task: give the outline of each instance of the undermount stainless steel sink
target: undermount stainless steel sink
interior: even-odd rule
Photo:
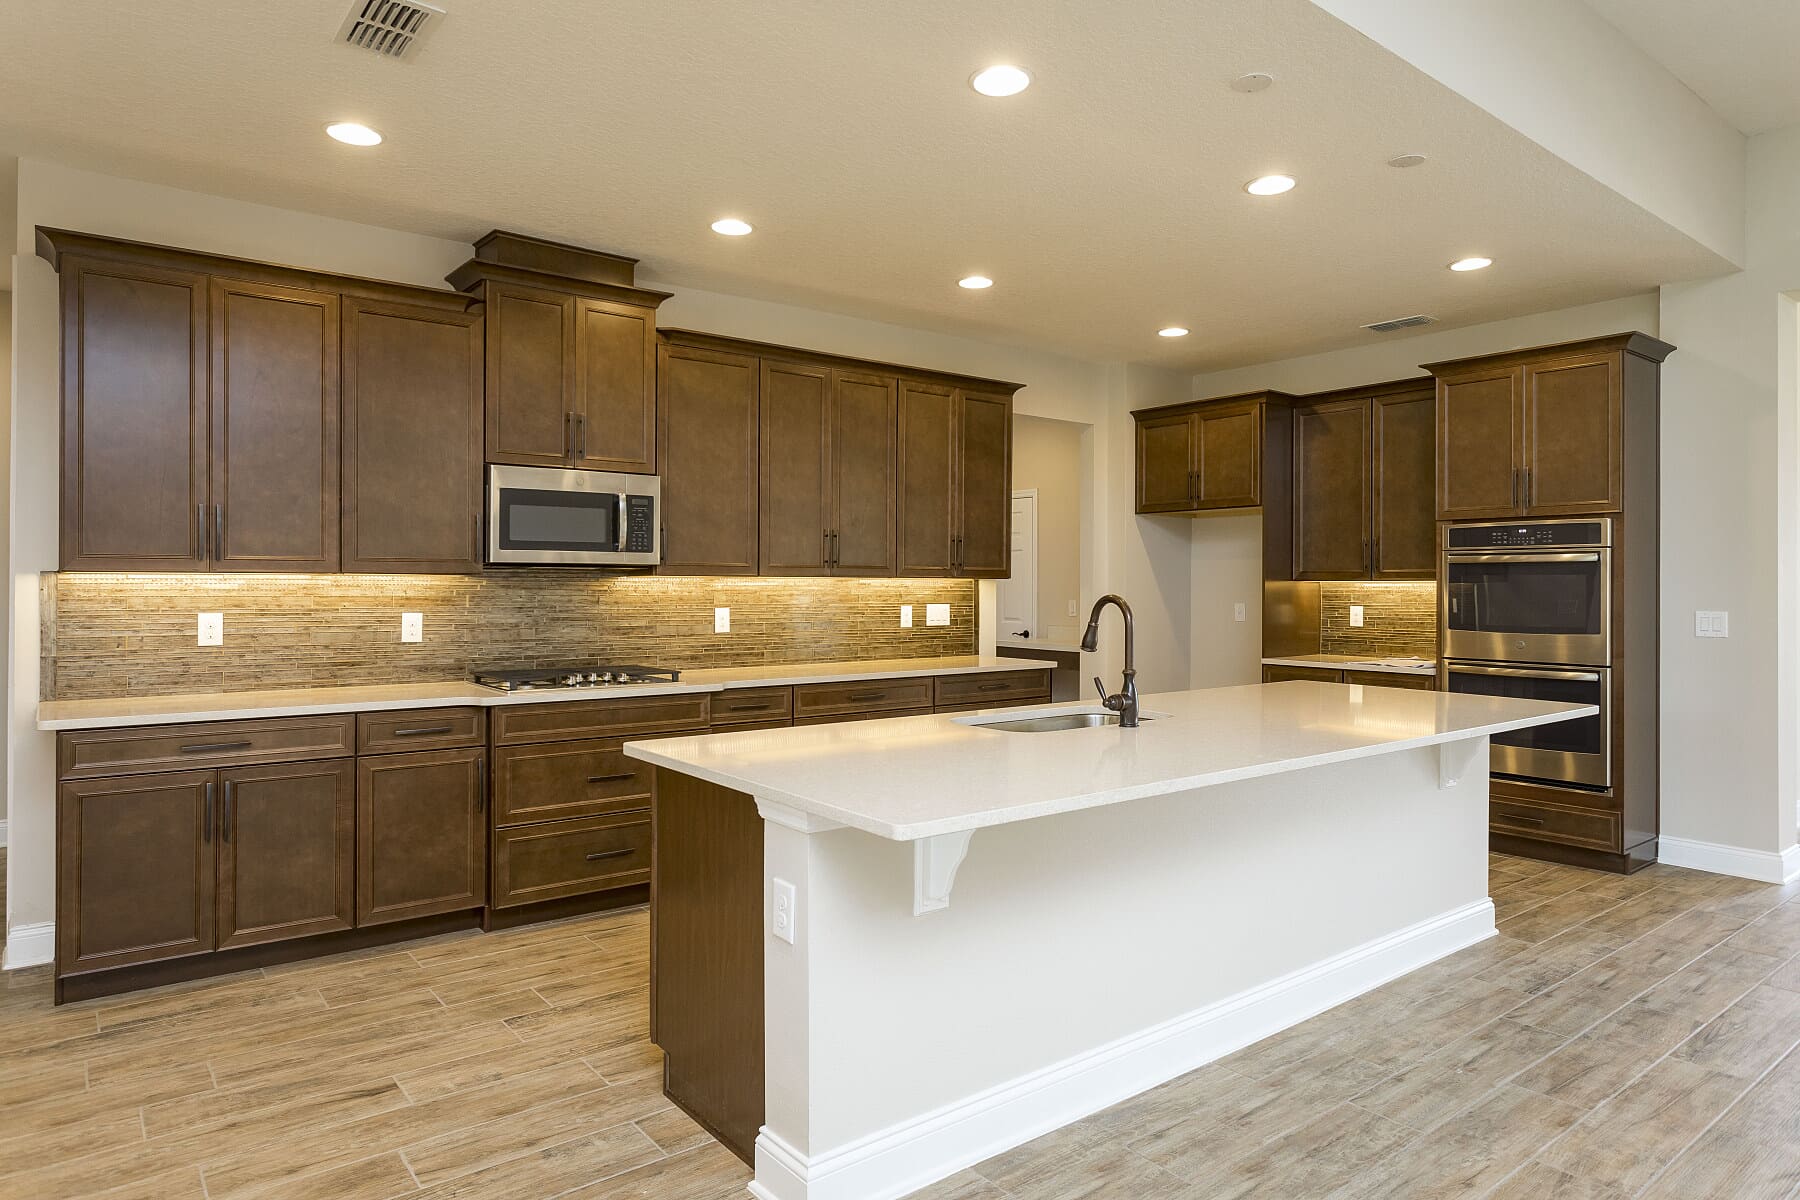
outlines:
[[[1119,714],[1101,711],[1077,710],[1013,718],[973,719],[960,722],[979,728],[1008,732],[1039,733],[1116,726],[1121,722]],[[1140,722],[1157,719],[1153,714],[1140,714]]]

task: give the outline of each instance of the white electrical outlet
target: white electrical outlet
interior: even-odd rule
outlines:
[[[223,644],[223,628],[222,613],[203,613],[198,613],[197,626],[197,643],[201,646],[219,646]]]
[[[1695,636],[1705,638],[1729,638],[1729,613],[1725,611],[1703,611],[1695,613]]]
[[[927,604],[926,609],[926,626],[947,626],[951,624],[950,605],[946,604]]]
[[[714,633],[719,634],[725,634],[731,632],[731,611],[729,607],[714,607]]]
[[[899,624],[901,628],[912,628],[914,623],[913,618],[913,606],[910,604],[904,604],[899,607]]]
[[[1364,626],[1364,605],[1350,605],[1349,610],[1349,626],[1355,628],[1360,628]]]
[[[1240,602],[1234,604],[1233,614],[1235,622],[1243,622],[1246,620],[1247,612],[1245,603]]]
[[[791,945],[796,943],[797,895],[795,884],[776,877],[771,882],[772,893],[771,912],[772,933],[777,938]]]
[[[404,643],[422,643],[422,614],[414,612],[402,612],[401,617],[401,625],[400,640]]]

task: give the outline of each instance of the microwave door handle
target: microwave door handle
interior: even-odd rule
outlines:
[[[1459,674],[1581,682],[1598,682],[1602,679],[1598,672],[1563,670],[1454,665],[1448,667],[1449,674]]]
[[[1454,553],[1446,555],[1446,562],[1455,565],[1479,565],[1493,563],[1512,564],[1601,562],[1601,555],[1597,552],[1550,553],[1514,553],[1494,554],[1478,552],[1474,553]]]
[[[613,551],[618,552],[625,550],[627,538],[626,524],[628,505],[628,494],[620,491],[616,496],[617,506],[615,524],[615,540]]]

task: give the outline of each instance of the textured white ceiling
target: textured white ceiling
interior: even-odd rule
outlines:
[[[1612,297],[1727,269],[1722,261],[1303,0],[1136,0],[1132,3],[782,0],[728,6],[703,0],[445,0],[449,15],[415,63],[395,63],[332,42],[349,1],[66,0],[0,7],[0,151],[462,240],[496,225],[636,255],[658,281],[782,300],[1093,358],[1207,369],[1370,341],[1360,324],[1422,311],[1455,325]],[[964,82],[973,69],[1001,59],[1029,66],[1037,83],[1011,101],[981,99]],[[324,138],[323,123],[361,119],[389,135],[376,151],[351,151]],[[1273,170],[1297,175],[1300,188],[1272,201],[1245,196],[1242,182]],[[1249,69],[1275,73],[1274,89],[1245,96],[1226,83]],[[755,222],[751,238],[722,239],[706,227],[724,213]],[[1476,252],[1498,260],[1488,272],[1453,276],[1443,265]],[[1403,150],[1431,155],[1426,166],[1396,171],[1384,159]],[[983,294],[954,286],[972,271],[998,280]],[[1194,330],[1178,342],[1153,336],[1172,322]]]
[[[1723,117],[1748,135],[1800,123],[1800,4],[1794,0],[1587,0],[1587,4],[1675,75]]]

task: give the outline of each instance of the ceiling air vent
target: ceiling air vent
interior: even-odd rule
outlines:
[[[1376,322],[1362,326],[1368,330],[1383,333],[1418,327],[1434,323],[1436,318],[1421,314]]]
[[[393,58],[405,59],[415,52],[421,40],[440,23],[445,10],[420,0],[355,0],[340,30],[339,41]]]

